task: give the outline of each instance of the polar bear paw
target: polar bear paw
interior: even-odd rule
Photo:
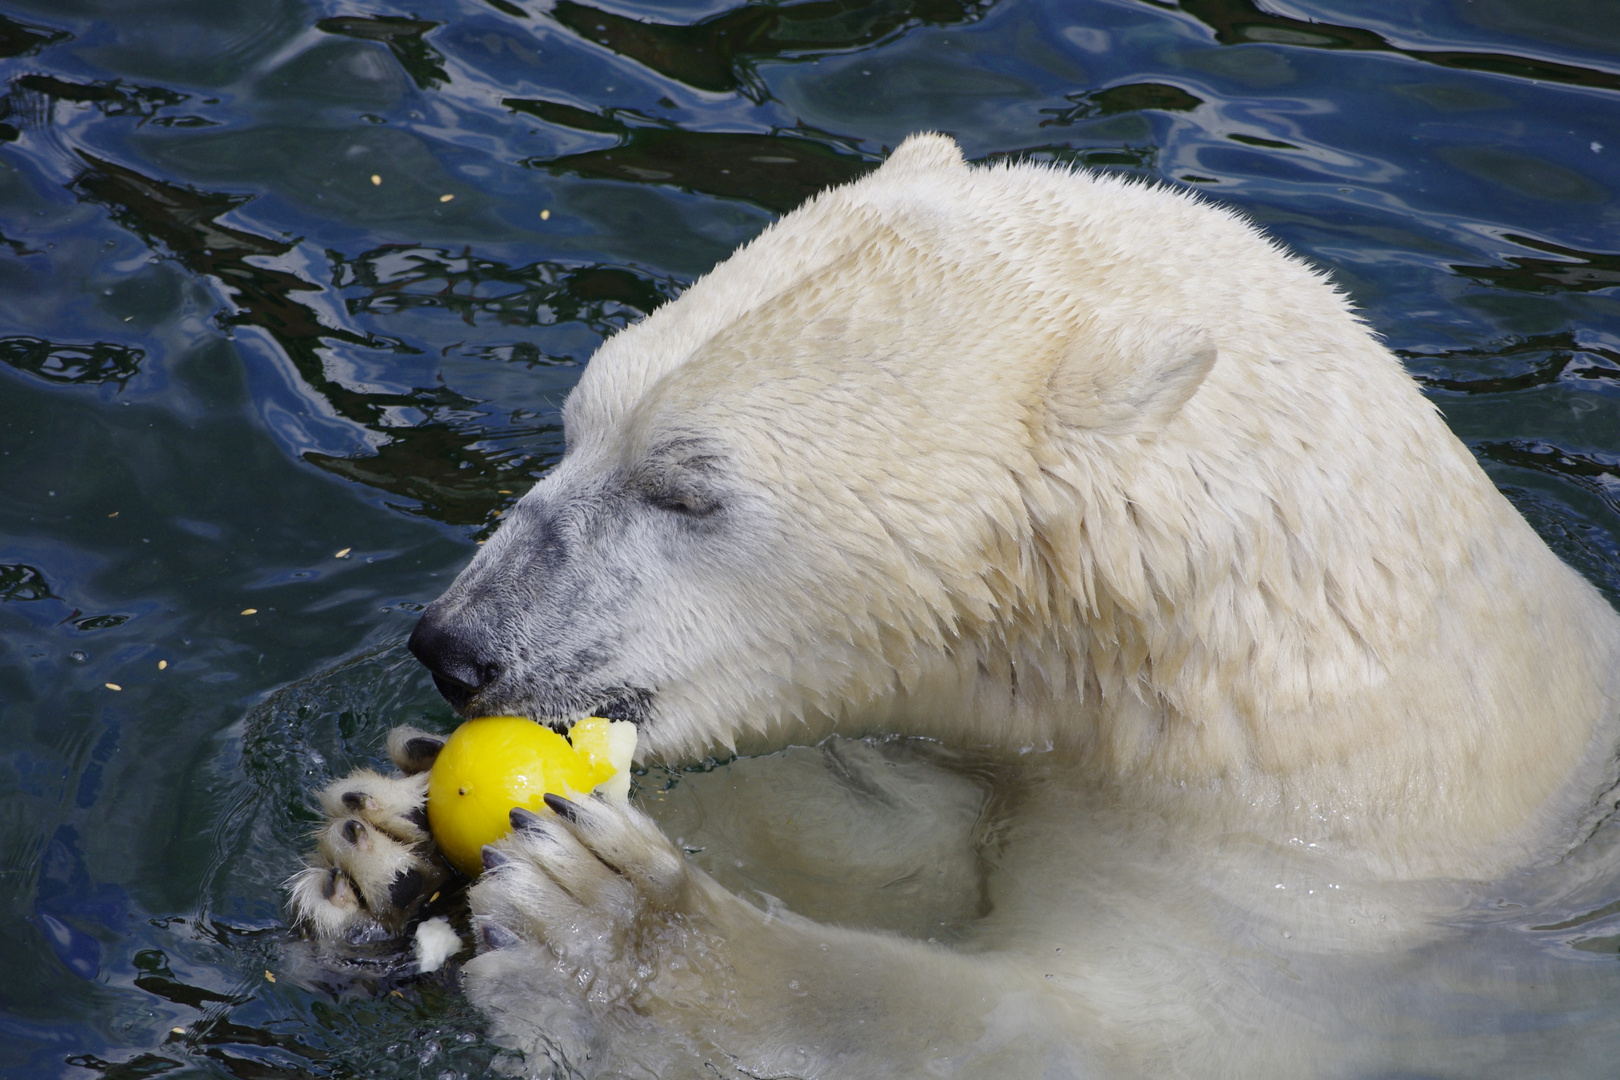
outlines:
[[[463,967],[463,987],[470,1001],[489,1017],[491,1040],[522,1052],[536,1075],[687,1078],[928,1076],[960,1050],[952,1032],[982,1033],[986,1001],[998,999],[1006,982],[997,966],[891,935],[824,926],[769,902],[762,908],[727,890],[687,859],[648,816],[623,801],[594,795],[571,801],[547,795],[552,814],[513,810],[514,832],[484,850],[485,871],[468,894],[480,952]],[[887,1065],[891,1038],[902,1027],[901,1045],[931,1048],[929,1061],[909,1070]],[[1040,1069],[1013,1069],[972,1075],[1032,1075]]]
[[[638,1012],[657,1011],[657,1002],[690,993],[712,994],[730,982],[720,923],[726,901],[747,906],[692,867],[649,817],[625,802],[596,794],[574,801],[547,794],[548,814],[513,809],[513,833],[484,851],[485,872],[469,894],[474,923],[486,953],[527,952],[549,969],[555,987],[583,997],[594,1007],[626,1006]]]
[[[623,801],[595,794],[573,801],[547,795],[550,814],[513,810],[514,832],[483,851],[486,870],[468,894],[481,953],[464,967],[464,988],[470,1000],[491,1018],[491,1037],[566,1075],[689,1075],[684,1062],[727,1059],[713,1041],[736,1012],[735,934],[755,910],[692,866],[646,815]]]
[[[294,921],[324,939],[359,941],[398,934],[450,875],[430,839],[425,808],[428,771],[443,744],[443,738],[411,727],[399,727],[388,734],[389,755],[403,775],[387,776],[365,768],[331,783],[317,795],[328,822],[316,833],[317,846],[306,867],[288,880],[289,902]]]
[[[512,809],[513,833],[483,852],[486,871],[470,895],[475,924],[487,945],[497,949],[523,939],[545,945],[556,957],[576,968],[597,968],[636,948],[637,932],[649,923],[681,919],[691,903],[691,874],[682,856],[648,817],[629,805],[597,795],[574,801],[548,794],[544,799],[552,813],[535,814],[521,808]]]

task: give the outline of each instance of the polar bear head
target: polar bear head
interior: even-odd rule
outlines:
[[[754,733],[881,727],[1020,744],[1089,739],[1123,759],[1195,760],[1212,772],[1296,752],[1278,719],[1391,680],[1384,644],[1426,633],[1421,598],[1458,562],[1490,486],[1332,286],[1232,214],[1168,189],[1029,163],[969,168],[950,139],[919,135],[863,180],[824,193],[786,217],[669,304],[603,344],[565,405],[566,457],[516,505],[452,587],[427,610],[410,643],[463,714],[517,713],[561,723],[591,713],[636,720],[653,754],[686,756]],[[1194,717],[1179,748],[1155,744],[1179,717]]]

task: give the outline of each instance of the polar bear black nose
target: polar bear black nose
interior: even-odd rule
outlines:
[[[500,674],[500,666],[486,655],[488,642],[480,635],[445,618],[430,605],[414,629],[407,646],[414,656],[431,671],[436,688],[457,711],[463,711],[479,690],[493,682]]]

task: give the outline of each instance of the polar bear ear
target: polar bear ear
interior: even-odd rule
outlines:
[[[937,133],[918,133],[907,137],[883,164],[881,171],[887,174],[918,172],[951,168],[966,168],[966,162],[959,146],[948,136]]]
[[[1211,335],[1199,328],[1158,327],[1143,331],[1122,332],[1102,344],[1093,339],[1072,346],[1056,363],[1048,380],[1044,405],[1048,419],[1064,427],[1117,435],[1160,430],[1195,393],[1215,363],[1218,351]]]

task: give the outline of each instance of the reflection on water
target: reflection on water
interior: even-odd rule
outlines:
[[[444,58],[425,40],[425,35],[443,24],[436,22],[400,16],[347,17],[324,18],[315,24],[317,29],[363,40],[383,43],[420,89],[430,90],[449,81],[449,77],[441,65]]]
[[[631,126],[595,116],[552,103],[507,99],[504,104],[517,111],[531,113],[552,122],[594,131],[605,130],[620,137],[612,148],[547,159],[530,159],[531,166],[585,177],[663,183],[706,195],[744,200],[784,213],[823,188],[853,180],[876,164],[822,142],[771,135],[689,132],[670,127]]]
[[[0,360],[19,370],[49,381],[64,383],[111,382],[121,386],[137,373],[144,354],[143,350],[105,342],[83,345],[60,344],[29,336],[0,338]]]
[[[1600,291],[1620,285],[1620,257],[1612,253],[1584,251],[1525,236],[1504,233],[1502,239],[1526,249],[1543,252],[1553,257],[1506,256],[1507,266],[1454,266],[1457,272],[1494,286],[1528,292],[1553,293],[1564,291]]]
[[[769,93],[756,74],[759,62],[788,58],[800,60],[877,45],[903,31],[920,26],[950,26],[974,21],[993,7],[994,0],[963,3],[958,0],[883,0],[868,4],[851,4],[838,0],[817,0],[787,5],[738,6],[685,25],[622,15],[605,9],[562,0],[550,12],[558,24],[689,88],[715,92],[739,91],[758,101]]]
[[[798,2],[438,0],[388,12],[323,0],[161,0],[124,9],[84,0],[10,0],[0,15],[0,716],[7,740],[0,764],[0,965],[0,1071],[17,1076],[460,1076],[483,1072],[495,1056],[450,979],[403,979],[389,950],[355,958],[341,987],[300,968],[281,921],[278,887],[307,843],[310,785],[376,757],[383,731],[403,719],[445,728],[452,719],[399,645],[421,605],[438,593],[502,510],[562,452],[558,404],[601,338],[652,310],[814,190],[862,175],[912,129],[947,129],[977,161],[1029,156],[1198,186],[1336,273],[1508,495],[1565,558],[1620,600],[1620,272],[1614,163],[1620,151],[1620,17],[1605,3],[1430,2],[1373,9],[1336,0],[984,0],[802,0]],[[642,780],[646,802],[716,875],[824,918],[931,936],[971,936],[995,905],[981,889],[1008,778],[932,746],[840,744]],[[1228,970],[1285,1000],[1326,993],[1373,1044],[1403,1024],[1433,1037],[1365,1067],[1439,1075],[1602,1074],[1620,1029],[1620,887],[1607,830],[1555,872],[1451,898],[1454,935],[1355,971],[1262,950]],[[890,845],[839,846],[872,819]],[[787,810],[815,803],[823,827],[807,831]],[[1257,1012],[1232,993],[1232,1025],[1257,1024]],[[1218,893],[1181,883],[1183,907]]]
[[[1182,0],[1178,7],[1212,29],[1217,42],[1229,45],[1251,42],[1323,49],[1386,52],[1442,67],[1612,90],[1620,89],[1620,73],[1557,62],[1533,54],[1405,47],[1370,29],[1324,21],[1300,19],[1264,10],[1252,0]]]

